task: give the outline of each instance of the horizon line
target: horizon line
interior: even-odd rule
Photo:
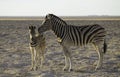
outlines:
[[[58,15],[56,16],[65,17],[89,17],[93,16],[93,17],[95,16],[98,17],[96,16],[101,17],[99,16],[106,17],[119,17],[120,15]],[[37,16],[33,16],[35,15],[31,16],[26,16],[28,15],[24,16],[25,15],[21,16],[17,15],[15,16],[0,16],[1,17],[44,17],[45,15],[38,16],[40,15]]]

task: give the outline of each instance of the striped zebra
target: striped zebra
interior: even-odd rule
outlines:
[[[99,59],[96,67],[95,70],[101,67],[102,65],[103,58],[103,54],[105,53],[107,48],[107,44],[105,42],[105,37],[106,33],[105,29],[101,26],[97,24],[91,25],[77,26],[73,25],[69,25],[64,21],[58,17],[52,14],[47,14],[49,15],[46,15],[45,19],[42,24],[41,27],[38,28],[38,32],[41,33],[42,33],[48,30],[52,30],[54,32],[58,39],[58,41],[62,46],[64,51],[65,61],[65,67],[62,69],[65,70],[71,71],[72,69],[71,55],[70,50],[70,46],[85,46],[87,44],[92,43],[94,46],[99,56]]]
[[[38,34],[35,32],[36,30],[35,31],[36,27],[34,26],[29,26],[29,30],[30,40],[29,46],[30,48],[32,61],[31,62],[32,66],[31,66],[30,70],[36,70],[40,68],[41,66],[42,68],[44,58],[45,50],[45,39],[42,34]]]

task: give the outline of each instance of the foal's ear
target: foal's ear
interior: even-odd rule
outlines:
[[[30,30],[32,26],[29,26],[29,28]]]
[[[29,26],[29,29],[36,29],[36,27],[34,26]]]

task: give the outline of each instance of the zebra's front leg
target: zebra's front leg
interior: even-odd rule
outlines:
[[[68,69],[69,72],[74,70],[72,68],[72,64],[71,57],[69,56],[65,56],[65,65],[63,69],[65,71],[67,71]],[[68,63],[69,63],[69,64],[68,65]]]
[[[63,69],[65,71],[67,71],[69,67],[68,64],[69,60],[68,62],[68,58],[65,54],[65,65]]]
[[[68,71],[71,72],[69,71],[73,71],[72,66],[72,62],[71,57],[67,58],[69,59],[69,67]]]
[[[64,45],[63,47],[65,58],[65,65],[63,69],[64,71],[69,70],[67,71],[72,71],[72,64],[70,52],[68,50]],[[69,64],[68,65],[68,63],[69,63]]]

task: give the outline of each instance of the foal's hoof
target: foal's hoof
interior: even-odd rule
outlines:
[[[31,67],[29,70],[29,71],[33,71],[35,69]]]
[[[67,69],[65,68],[62,70],[70,72],[74,70],[72,69]]]
[[[34,71],[35,70],[36,72],[39,68],[40,67],[35,67]]]

